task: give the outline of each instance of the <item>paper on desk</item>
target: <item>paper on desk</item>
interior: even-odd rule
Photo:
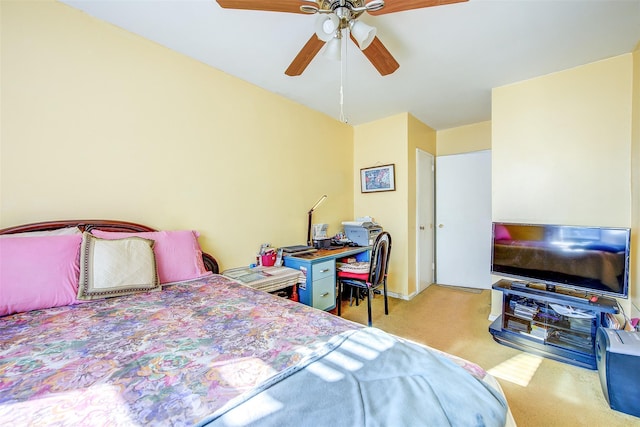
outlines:
[[[260,280],[265,278],[266,277],[262,274],[258,273],[250,273],[238,277],[235,279],[244,283],[248,283]]]
[[[343,220],[342,225],[351,226],[366,227],[370,227],[376,225],[374,222],[368,221],[344,221]]]
[[[239,268],[237,269],[227,270],[223,272],[224,275],[235,279],[236,278],[250,274],[252,274],[250,270],[246,268]]]
[[[288,267],[272,267],[267,270],[269,271],[263,271],[263,273],[268,275],[271,276],[288,273],[292,270]]]

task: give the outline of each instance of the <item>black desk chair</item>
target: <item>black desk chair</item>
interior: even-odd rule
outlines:
[[[385,310],[385,315],[388,315],[387,282],[387,277],[388,267],[391,250],[391,238],[389,232],[383,232],[378,235],[373,245],[368,273],[354,273],[343,271],[338,271],[337,277],[338,285],[338,315],[341,316],[341,302],[343,289],[344,285],[353,286],[359,293],[361,289],[366,291],[368,307],[368,326],[372,326],[371,305],[371,300],[380,286],[383,286],[383,291]]]

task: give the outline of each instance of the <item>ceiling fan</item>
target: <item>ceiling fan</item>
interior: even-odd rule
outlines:
[[[222,8],[309,14],[319,14],[316,24],[316,31],[306,43],[284,73],[290,76],[300,76],[326,42],[328,54],[339,57],[340,47],[340,40],[345,29],[349,30],[350,38],[359,47],[381,75],[387,75],[392,73],[400,67],[398,63],[376,35],[376,29],[356,20],[362,13],[366,12],[372,15],[379,15],[415,9],[469,1],[467,0],[275,0],[216,0]]]

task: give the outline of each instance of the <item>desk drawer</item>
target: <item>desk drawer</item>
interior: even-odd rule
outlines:
[[[322,262],[312,265],[312,280],[314,281],[325,278],[330,276],[333,277],[335,273],[335,261],[334,259]]]
[[[333,275],[322,279],[313,281],[313,307],[323,310],[332,309],[335,305],[336,300],[335,295],[335,281]]]

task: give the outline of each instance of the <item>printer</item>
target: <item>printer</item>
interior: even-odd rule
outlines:
[[[601,327],[597,330],[595,347],[597,367],[603,392],[607,401],[612,409],[635,416],[640,416],[640,368],[640,332],[610,329]]]
[[[347,238],[348,239],[359,246],[371,246],[382,231],[382,227],[377,224],[368,218],[359,218],[355,221],[346,221],[342,222],[343,227]]]

